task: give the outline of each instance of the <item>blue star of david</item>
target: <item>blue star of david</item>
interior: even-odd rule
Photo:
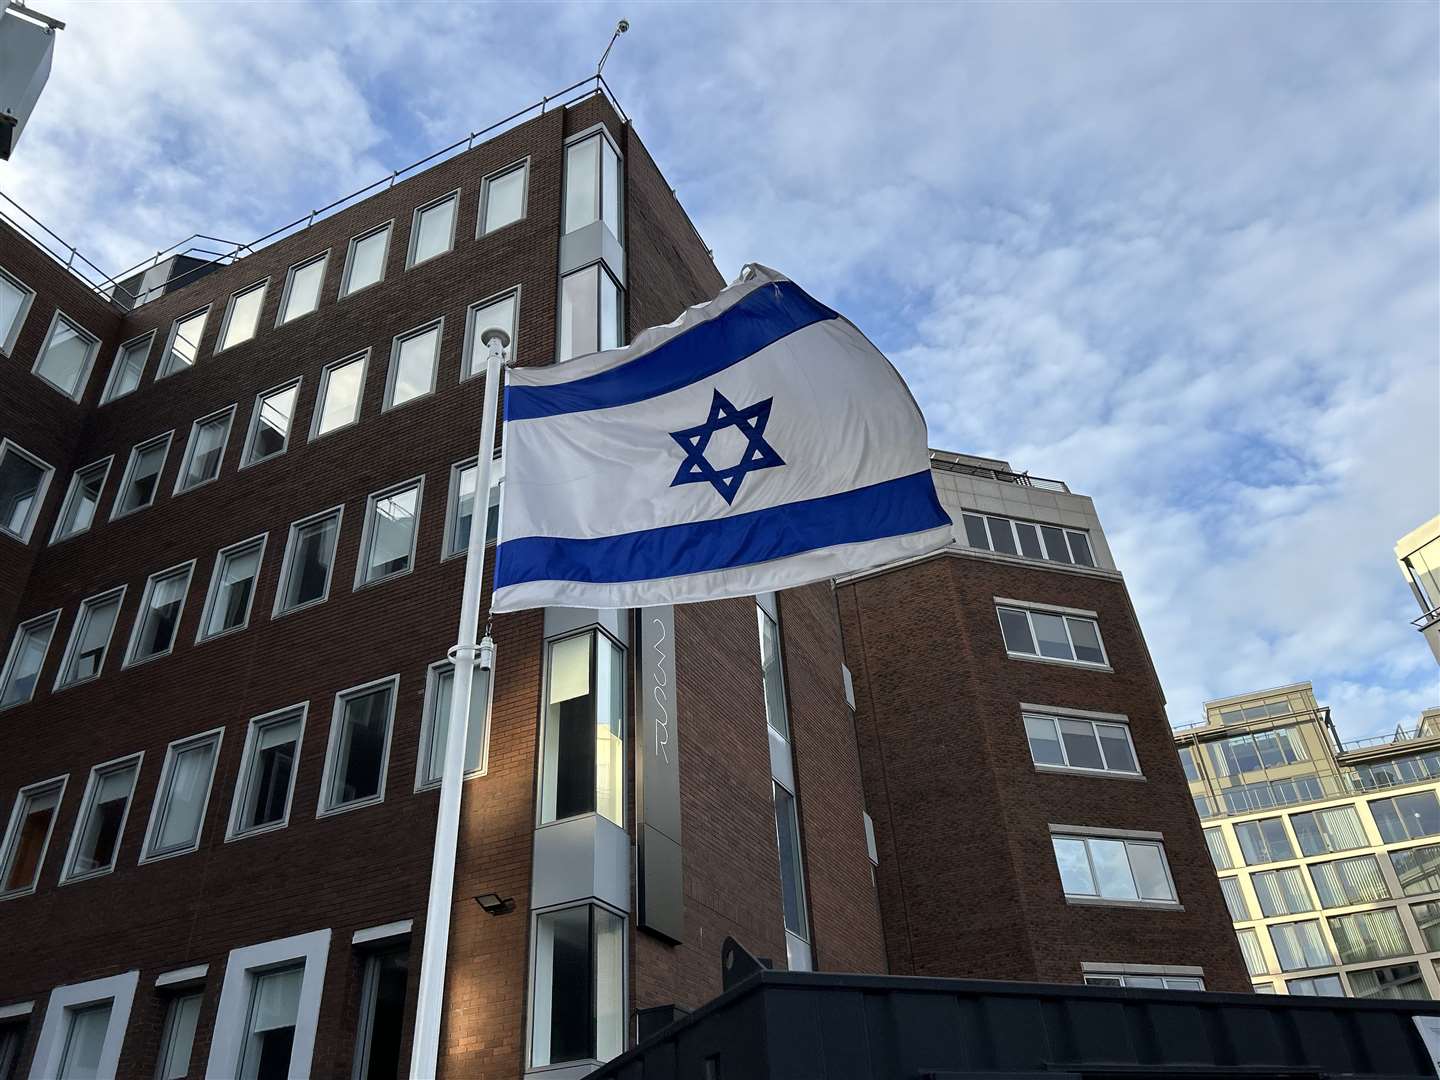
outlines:
[[[785,465],[773,447],[763,437],[769,420],[773,397],[739,410],[716,388],[706,422],[694,427],[669,433],[686,454],[670,486],[703,482],[710,483],[728,504],[732,503],[745,476],[752,471]],[[706,458],[705,453],[712,435],[728,427],[735,427],[747,438],[747,445],[737,464],[718,471]]]

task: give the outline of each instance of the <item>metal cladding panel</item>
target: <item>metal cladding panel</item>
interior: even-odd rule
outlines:
[[[1,122],[9,130],[0,135],[0,158],[8,158],[37,102],[50,74],[55,38],[55,33],[11,12],[0,10],[0,113],[11,119]]]

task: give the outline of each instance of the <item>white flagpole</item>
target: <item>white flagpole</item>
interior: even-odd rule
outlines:
[[[469,714],[475,664],[483,670],[492,669],[495,649],[488,624],[478,647],[479,610],[485,558],[489,494],[500,384],[505,364],[504,353],[510,339],[503,330],[490,329],[482,337],[487,348],[483,411],[457,643],[448,653],[453,665],[452,689],[426,917],[410,1071],[411,1080],[433,1080],[437,1076],[440,1028],[442,1015]]]

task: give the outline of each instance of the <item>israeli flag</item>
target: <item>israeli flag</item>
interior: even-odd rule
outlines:
[[[493,611],[548,606],[626,608],[737,597],[806,584],[931,551],[950,542],[952,527],[931,482],[924,418],[897,371],[853,325],[775,271],[753,264],[713,301],[689,309],[673,323],[640,333],[632,345],[549,367],[512,369],[505,398],[504,467]]]

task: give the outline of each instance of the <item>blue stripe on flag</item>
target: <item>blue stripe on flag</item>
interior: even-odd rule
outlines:
[[[819,303],[790,281],[760,286],[717,317],[699,323],[644,354],[617,367],[563,384],[547,386],[511,386],[506,389],[505,421],[519,421],[630,404],[664,394],[716,374],[791,333],[816,322],[838,317],[836,312]]]
[[[938,501],[929,469],[921,472],[842,493],[721,518],[593,539],[524,537],[500,543],[496,557],[495,588],[531,581],[553,580],[601,583],[640,581],[727,569],[796,555],[816,549],[921,532],[952,523]]]

